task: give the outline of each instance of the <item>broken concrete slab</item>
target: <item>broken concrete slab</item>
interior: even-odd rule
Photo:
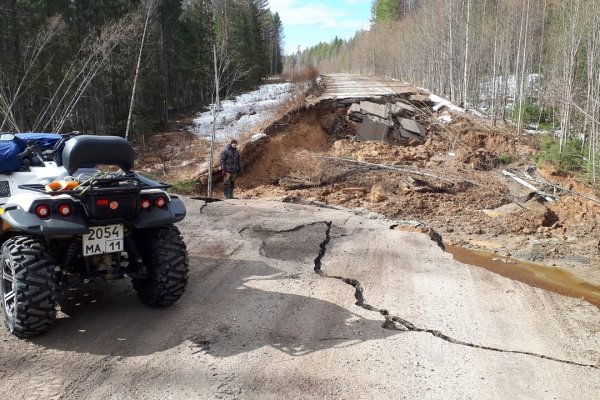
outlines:
[[[348,119],[354,122],[358,123],[362,123],[365,117],[363,114],[354,112],[348,116]]]
[[[354,103],[353,103],[349,109],[348,108],[347,115],[350,115],[354,113],[359,113],[361,112],[361,108],[360,104]]]
[[[370,118],[365,118],[362,123],[358,125],[357,134],[357,139],[364,141],[382,141],[386,139],[390,127],[388,124],[379,122],[374,120]]]
[[[386,119],[371,115],[366,115],[364,117],[378,123],[384,124],[388,126],[393,127],[394,126],[394,122],[392,120],[388,119]]]
[[[396,102],[395,104],[391,104],[390,107],[390,113],[395,117],[399,116],[403,114],[413,114],[417,111],[416,110],[412,105],[401,102]]]
[[[384,105],[366,101],[361,101],[360,104],[361,111],[370,114],[386,119],[389,118],[389,109],[387,105]]]
[[[414,120],[405,118],[398,118],[398,121],[402,127],[403,128],[408,131],[419,135],[422,137],[426,137],[427,131],[423,125],[422,125],[418,122]]]
[[[404,141],[408,139],[409,140],[416,140],[422,142],[424,138],[416,134],[410,132],[402,128],[398,128],[393,131],[393,135],[397,140]]]

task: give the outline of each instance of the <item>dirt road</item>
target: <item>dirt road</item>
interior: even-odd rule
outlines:
[[[325,79],[325,89],[318,100],[342,98],[363,98],[397,94],[396,88],[388,82],[384,84],[378,81],[376,78],[367,76],[350,74],[329,74],[322,77]]]
[[[11,398],[128,399],[338,398],[343,399],[415,398],[478,399],[516,398],[531,399],[595,399],[600,389],[600,312],[589,304],[521,284],[476,268],[457,263],[426,236],[390,229],[391,222],[335,210],[263,201],[232,201],[207,204],[188,200],[189,215],[180,226],[189,246],[191,274],[187,294],[175,305],[167,309],[150,309],[140,304],[127,282],[85,288],[68,294],[63,301],[63,314],[50,334],[25,342],[0,331],[0,395]]]

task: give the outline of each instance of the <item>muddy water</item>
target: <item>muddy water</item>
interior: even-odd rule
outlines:
[[[600,286],[589,283],[566,271],[537,264],[529,263],[506,257],[501,257],[496,254],[470,250],[453,246],[446,246],[446,250],[453,255],[456,260],[466,264],[477,266],[511,279],[519,281],[531,286],[555,292],[564,295],[577,298],[582,298],[600,309]]]

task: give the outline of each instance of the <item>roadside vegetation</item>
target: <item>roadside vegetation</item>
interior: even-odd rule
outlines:
[[[175,193],[183,195],[189,195],[194,194],[197,190],[197,184],[198,184],[197,180],[193,178],[188,178],[190,179],[185,179],[179,180],[172,182],[170,190]]]
[[[144,142],[144,135],[168,128],[170,122],[178,113],[208,105],[214,98],[214,80],[213,45],[217,51],[217,72],[219,76],[221,97],[258,86],[266,77],[280,73],[282,69],[282,23],[277,13],[271,12],[267,0],[106,0],[101,1],[7,1],[0,5],[0,118],[0,131],[52,131],[61,133],[76,130],[88,133],[125,135],[127,130],[132,141]]]
[[[582,140],[578,139],[571,139],[566,142],[561,151],[560,139],[552,135],[544,135],[539,138],[539,151],[535,154],[535,159],[538,164],[548,163],[557,169],[560,173],[579,175],[586,172],[587,162],[583,145]]]

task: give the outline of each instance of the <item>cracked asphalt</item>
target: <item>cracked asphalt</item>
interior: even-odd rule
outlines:
[[[344,211],[275,202],[238,200],[212,203],[187,200],[188,216],[180,225],[190,252],[190,281],[187,292],[177,304],[167,309],[150,309],[140,304],[127,281],[87,286],[67,294],[63,300],[61,317],[50,334],[25,342],[0,331],[0,395],[12,398],[115,399],[405,399],[597,399],[600,388],[600,311],[588,303],[534,288],[455,261],[427,236],[390,229],[393,221],[370,219]]]

